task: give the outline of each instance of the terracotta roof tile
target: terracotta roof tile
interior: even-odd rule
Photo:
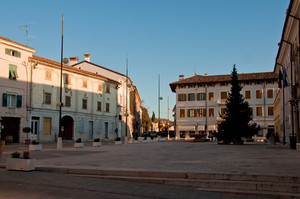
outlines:
[[[17,42],[11,40],[7,38],[3,37],[0,36],[0,39],[13,43],[27,48],[31,49],[35,51],[35,49],[30,47]]]
[[[75,67],[64,64],[63,65],[63,70],[70,71],[77,73],[84,73],[84,75],[89,76],[96,78],[106,79],[112,81],[116,83],[119,83],[116,81],[103,76],[91,72],[76,68]],[[60,68],[61,64],[60,62],[55,62],[57,61],[52,60],[42,57],[35,55],[31,56],[33,57],[29,57],[29,61],[38,61],[53,65],[57,67],[58,68]]]
[[[231,80],[231,74],[229,75],[223,75],[205,76],[197,75],[181,80],[171,83],[170,84],[171,89],[174,93],[175,91],[176,85],[185,84],[207,83],[213,83],[230,82]],[[247,81],[266,80],[277,80],[278,76],[273,72],[266,72],[262,73],[254,73],[238,74],[238,80],[241,81]]]

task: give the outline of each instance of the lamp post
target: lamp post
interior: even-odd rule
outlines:
[[[128,53],[126,56],[126,106],[125,115],[126,119],[125,124],[125,143],[127,143],[128,139],[127,135],[128,133],[128,125],[127,127],[128,123]]]
[[[158,75],[158,126],[159,136],[160,134],[160,100],[164,100],[163,99],[160,95],[160,75]]]
[[[63,106],[62,99],[62,77],[63,63],[66,64],[68,63],[68,59],[67,58],[63,58],[63,28],[64,16],[62,13],[62,31],[61,48],[61,59],[60,76],[60,94],[59,111],[59,132],[57,140],[57,149],[61,149],[62,147],[62,138],[61,123],[62,107]]]

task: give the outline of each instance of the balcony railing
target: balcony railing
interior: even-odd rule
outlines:
[[[226,99],[219,99],[218,101],[217,99],[217,104],[220,105],[225,105],[226,103]]]

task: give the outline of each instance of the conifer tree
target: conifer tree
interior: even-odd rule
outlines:
[[[218,125],[218,140],[228,144],[232,142],[236,144],[242,144],[242,137],[252,137],[258,130],[255,125],[249,126],[249,123],[252,119],[252,114],[248,102],[244,98],[242,94],[240,93],[242,88],[239,84],[236,67],[235,68],[235,64],[233,67],[231,83],[232,86],[226,102],[226,112],[224,116],[221,117],[225,120]]]

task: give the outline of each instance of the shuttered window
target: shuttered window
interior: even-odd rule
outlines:
[[[5,48],[5,54],[16,57],[20,58],[21,56],[21,52],[11,49]]]
[[[51,135],[51,118],[45,117],[44,116],[43,130],[43,134],[46,135]]]
[[[14,80],[16,80],[18,77],[17,70],[17,66],[12,64],[9,64],[9,79]]]

